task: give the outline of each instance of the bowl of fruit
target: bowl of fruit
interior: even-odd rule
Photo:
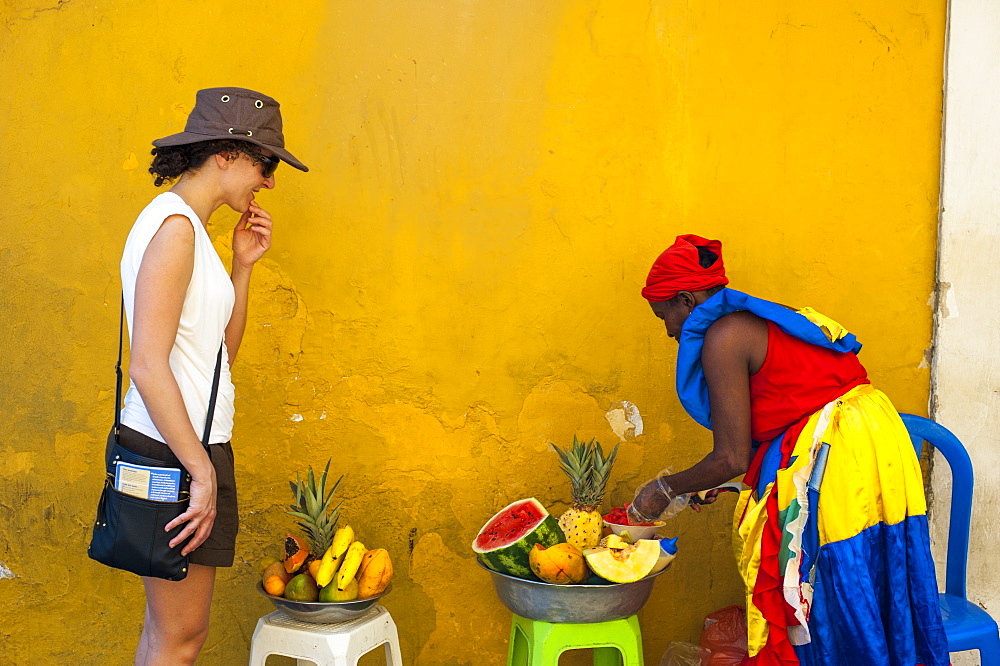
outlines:
[[[275,607],[295,619],[312,623],[336,623],[348,621],[363,615],[380,599],[390,592],[393,567],[389,554],[385,548],[367,548],[359,539],[350,525],[338,526],[340,504],[332,505],[333,494],[339,485],[339,480],[327,489],[329,462],[321,475],[316,475],[310,466],[306,480],[298,478],[290,484],[296,500],[287,513],[297,518],[306,538],[287,533],[284,540],[283,557],[265,556],[257,562],[260,579],[256,587]]]
[[[473,544],[479,566],[490,573],[499,600],[515,614],[534,620],[557,623],[594,623],[626,618],[636,613],[648,601],[655,579],[667,570],[675,552],[665,551],[659,540],[635,540],[612,534],[582,549],[569,541],[554,519],[534,497],[511,504],[493,517],[482,529]]]
[[[572,490],[572,506],[557,519],[535,498],[522,499],[507,505],[486,522],[472,544],[479,566],[488,571],[500,601],[515,614],[534,620],[556,623],[594,623],[626,618],[636,613],[648,599],[655,579],[668,568],[677,548],[672,540],[643,539],[631,533],[602,535],[604,520],[599,510],[618,449],[617,444],[607,456],[597,440],[581,441],[575,436],[569,450],[552,445],[559,458],[560,467],[569,479]]]
[[[621,507],[615,507],[608,513],[603,515],[604,522],[614,534],[621,536],[627,533],[633,542],[642,539],[656,539],[659,528],[665,525],[664,521],[658,521],[634,524],[629,524],[627,513],[629,503]]]
[[[266,592],[261,581],[257,586],[257,590],[271,601],[275,608],[283,611],[291,617],[304,622],[328,624],[345,622],[364,615],[378,600],[388,594],[392,588],[391,583],[381,593],[368,598],[342,602],[296,601],[282,597],[272,595]]]
[[[595,623],[627,618],[639,611],[649,598],[656,577],[665,572],[666,568],[631,583],[614,583],[593,575],[580,584],[557,584],[521,578],[489,569],[481,560],[477,559],[478,565],[490,573],[499,600],[512,612],[525,618],[552,623]]]
[[[369,550],[359,541],[355,540],[353,530],[349,525],[336,530],[331,544],[321,557],[309,556],[307,543],[293,535],[286,535],[284,560],[271,557],[263,558],[258,565],[261,569],[261,579],[257,585],[258,591],[269,599],[276,608],[299,620],[315,623],[332,623],[348,621],[362,615],[391,589],[392,565],[387,551],[380,548]]]

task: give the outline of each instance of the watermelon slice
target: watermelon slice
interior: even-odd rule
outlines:
[[[546,547],[567,541],[557,522],[535,498],[527,498],[512,503],[493,516],[480,531],[471,546],[486,566],[497,572],[528,579],[537,579],[530,568],[529,555],[533,545],[539,543]]]

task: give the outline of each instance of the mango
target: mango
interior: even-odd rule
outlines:
[[[256,564],[257,570],[259,575],[263,576],[266,569],[272,564],[276,562],[280,562],[279,558],[272,556],[264,556],[259,559]]]
[[[329,584],[320,589],[318,601],[328,603],[353,601],[359,598],[359,586],[357,581],[353,579],[347,585],[344,590],[339,590],[336,584]]]
[[[379,594],[384,591],[389,584],[394,573],[392,562],[386,549],[378,548],[366,552],[363,556],[357,573],[358,593],[358,599],[365,599]]]
[[[284,584],[287,584],[293,576],[285,571],[283,564],[280,560],[277,560],[266,567],[262,574],[262,580],[266,580],[271,576],[278,576]]]
[[[318,588],[313,578],[307,574],[299,574],[290,580],[284,592],[284,598],[295,601],[314,602],[318,600]]]

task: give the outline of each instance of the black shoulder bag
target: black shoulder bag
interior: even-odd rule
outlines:
[[[122,305],[118,362],[116,366],[116,399],[113,435],[114,443],[102,493],[98,504],[96,520],[88,553],[89,557],[105,565],[144,576],[176,581],[184,579],[188,571],[188,557],[180,554],[185,542],[171,548],[168,543],[184,528],[183,524],[167,532],[165,526],[188,509],[189,501],[190,475],[182,467],[179,501],[167,502],[150,500],[123,493],[115,489],[115,466],[121,462],[153,467],[179,467],[176,463],[157,460],[140,455],[122,446],[119,441],[123,373],[121,369],[124,317],[124,298]],[[220,344],[201,445],[208,448],[220,377],[222,348]]]

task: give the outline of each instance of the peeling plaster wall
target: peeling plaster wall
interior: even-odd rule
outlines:
[[[871,376],[903,410],[920,412],[926,403],[935,230],[944,10],[942,2],[754,3],[448,1],[440,3],[223,0],[164,3],[11,0],[0,8],[0,82],[7,118],[0,131],[0,255],[6,272],[0,307],[9,332],[0,375],[0,564],[0,626],[0,663],[126,663],[138,640],[142,611],[141,583],[88,561],[84,552],[101,480],[104,438],[112,416],[120,247],[137,213],[155,193],[146,170],[150,139],[180,130],[198,87],[243,84],[282,101],[288,144],[313,169],[308,175],[279,168],[277,189],[260,197],[276,219],[275,246],[254,272],[249,327],[234,373],[238,393],[235,437],[242,523],[237,566],[219,574],[212,626],[201,664],[244,662],[255,620],[271,608],[254,590],[253,561],[276,548],[289,527],[287,479],[310,464],[344,472],[345,516],[367,544],[388,547],[396,563],[395,591],[384,600],[399,628],[405,664],[504,664],[509,619],[468,547],[483,521],[513,499],[535,495],[558,514],[571,498],[548,442],[566,446],[574,434],[612,444],[617,440],[606,412],[625,399],[641,412],[643,432],[622,445],[606,506],[630,500],[634,486],[665,467],[687,467],[709,450],[711,438],[680,409],[673,388],[674,347],[637,293],[652,260],[680,232],[722,237],[733,285],[780,302],[815,306],[857,332]],[[707,512],[680,516],[670,528],[684,548],[641,614],[647,662],[656,663],[670,640],[697,640],[704,614],[742,599],[727,533],[733,499],[728,496]],[[209,224],[224,260],[235,216],[222,210]]]
[[[946,105],[935,342],[933,369],[933,416],[961,439],[972,459],[976,479],[967,575],[967,597],[1000,618],[1000,586],[994,554],[1000,542],[1000,522],[996,518],[1000,500],[1000,465],[996,453],[1000,444],[1000,363],[997,359],[1000,289],[1000,273],[996,260],[1000,255],[1000,137],[996,125],[1000,114],[1000,83],[994,73],[1000,68],[1000,7],[986,0],[955,0],[950,5],[946,82]],[[932,534],[942,590],[952,482],[947,462],[937,453],[933,475]],[[974,652],[955,657],[956,666],[980,663]]]

